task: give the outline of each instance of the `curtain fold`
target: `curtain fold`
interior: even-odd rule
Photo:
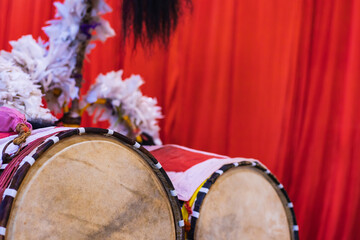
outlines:
[[[360,149],[360,114],[358,100],[360,93],[360,0],[306,0],[302,1],[268,0],[193,0],[192,12],[186,10],[168,47],[155,46],[151,49],[139,48],[134,52],[130,43],[123,47],[120,36],[110,39],[105,43],[98,43],[85,66],[83,95],[98,74],[124,68],[125,75],[141,74],[146,82],[142,89],[148,96],[156,97],[163,110],[164,118],[160,122],[162,130],[161,135],[165,143],[173,143],[221,154],[256,158],[269,167],[284,185],[293,201],[300,228],[300,239],[360,239],[360,232],[356,224],[356,218],[360,213]],[[0,43],[2,49],[10,50],[8,42],[26,34],[45,37],[40,28],[54,15],[53,1],[1,0],[0,5]],[[121,32],[120,11],[121,0],[107,0],[115,11],[106,16],[117,33]],[[107,127],[107,123],[93,124],[90,117],[86,116],[82,125]]]

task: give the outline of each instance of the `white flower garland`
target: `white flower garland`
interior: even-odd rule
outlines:
[[[41,91],[44,93],[48,108],[57,113],[61,112],[64,105],[79,97],[79,90],[72,75],[76,63],[77,47],[81,40],[77,39],[79,32],[83,33],[84,40],[99,40],[103,41],[116,34],[107,21],[100,16],[112,10],[103,0],[92,0],[93,10],[91,14],[91,22],[86,25],[80,25],[89,3],[83,0],[65,0],[64,3],[57,2],[53,4],[57,9],[56,19],[48,21],[49,25],[43,28],[49,39],[45,44],[40,38],[37,42],[31,35],[26,35],[15,41],[10,41],[12,52],[1,51],[0,60],[0,105],[13,107],[21,111],[30,119],[53,121],[57,120],[50,113],[49,109],[43,108],[41,100],[42,96]],[[94,120],[109,120],[112,128],[123,134],[136,137],[141,133],[148,133],[153,139],[156,144],[160,144],[158,120],[162,117],[161,108],[157,106],[157,100],[143,96],[139,88],[143,84],[143,80],[137,75],[132,75],[129,79],[122,80],[122,70],[115,72],[111,72],[105,75],[100,74],[88,94],[86,101],[91,104],[89,111],[97,113]],[[97,99],[107,99],[109,106],[96,104]],[[90,52],[94,45],[90,43],[86,49],[86,55]],[[92,28],[96,34],[91,34]]]
[[[88,5],[83,1],[75,0],[67,0],[63,3],[55,2],[54,4],[57,9],[56,19],[48,22],[50,25],[43,28],[49,38],[49,42],[45,44],[40,40],[36,42],[31,35],[21,37],[19,40],[10,42],[13,48],[11,52],[1,51],[1,56],[21,68],[25,73],[29,74],[31,80],[36,84],[40,84],[45,95],[49,108],[56,113],[61,112],[63,105],[70,102],[73,99],[79,97],[79,90],[75,85],[75,79],[71,75],[76,63],[76,51],[77,43],[76,36],[79,31],[84,31],[84,38],[88,32],[88,28],[94,29],[97,34],[89,36],[91,40],[99,39],[103,41],[107,38],[116,35],[108,22],[99,16],[112,10],[103,0],[94,1],[94,8],[92,12],[92,26],[81,26],[81,18]],[[93,45],[88,45],[86,52],[89,53]]]
[[[14,108],[25,114],[28,120],[36,120],[40,119],[51,122],[55,121],[56,119],[50,112],[48,109],[42,107],[42,94],[39,85],[35,85],[30,79],[29,75],[23,72],[21,68],[13,65],[12,63],[1,57],[0,58],[0,106],[5,106]]]
[[[132,75],[130,78],[122,79],[123,70],[120,70],[116,72],[112,71],[105,75],[101,74],[97,77],[96,82],[89,91],[86,97],[86,102],[92,104],[89,108],[89,112],[95,113],[94,121],[109,120],[111,128],[125,135],[131,136],[133,135],[137,136],[141,133],[148,133],[154,140],[155,144],[161,144],[161,141],[159,137],[159,130],[158,119],[162,118],[161,111],[161,107],[157,106],[157,100],[149,97],[143,96],[139,88],[144,83],[139,75]],[[134,128],[138,129],[138,132],[132,132],[124,119],[124,117],[129,119]],[[98,99],[108,99],[107,104],[95,104]]]

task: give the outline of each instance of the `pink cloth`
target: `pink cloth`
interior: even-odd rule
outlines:
[[[26,121],[25,115],[20,113],[20,112],[15,109],[10,108],[6,107],[0,107],[0,132],[7,132],[5,133],[12,132],[16,132],[16,127],[19,123],[23,123],[29,127],[29,129],[33,129],[32,128],[31,124]]]
[[[8,137],[9,136],[17,134],[15,133],[8,133],[0,132],[0,139]]]

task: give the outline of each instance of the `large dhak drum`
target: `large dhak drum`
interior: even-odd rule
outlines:
[[[184,239],[183,222],[179,202],[176,196],[173,186],[159,163],[139,144],[117,133],[110,130],[91,128],[84,128],[65,130],[55,128],[49,132],[45,131],[41,132],[35,130],[35,135],[41,135],[36,139],[27,138],[32,142],[7,164],[2,165],[3,172],[0,177],[3,194],[0,210],[0,232],[3,239],[136,239]]]
[[[162,147],[151,148],[151,152],[164,167],[178,192],[179,199],[183,201],[183,216],[186,222],[187,239],[206,240],[218,239],[229,240],[243,239],[256,240],[298,240],[298,229],[292,204],[283,186],[269,170],[256,160],[241,158],[232,158],[194,150],[174,145],[166,145]]]

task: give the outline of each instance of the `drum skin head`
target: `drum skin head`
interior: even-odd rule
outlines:
[[[6,239],[145,239],[176,239],[173,214],[167,194],[158,177],[144,160],[140,154],[114,139],[91,135],[73,137],[61,141],[52,147],[42,155],[30,169],[20,187],[11,211],[6,234]]]
[[[274,183],[262,172],[250,167],[238,167],[230,169],[217,179],[210,189],[201,205],[200,212],[200,216],[196,223],[195,236],[195,240],[239,240],[288,240],[292,239],[290,225],[291,214],[287,212],[285,207],[286,201],[282,197]]]

